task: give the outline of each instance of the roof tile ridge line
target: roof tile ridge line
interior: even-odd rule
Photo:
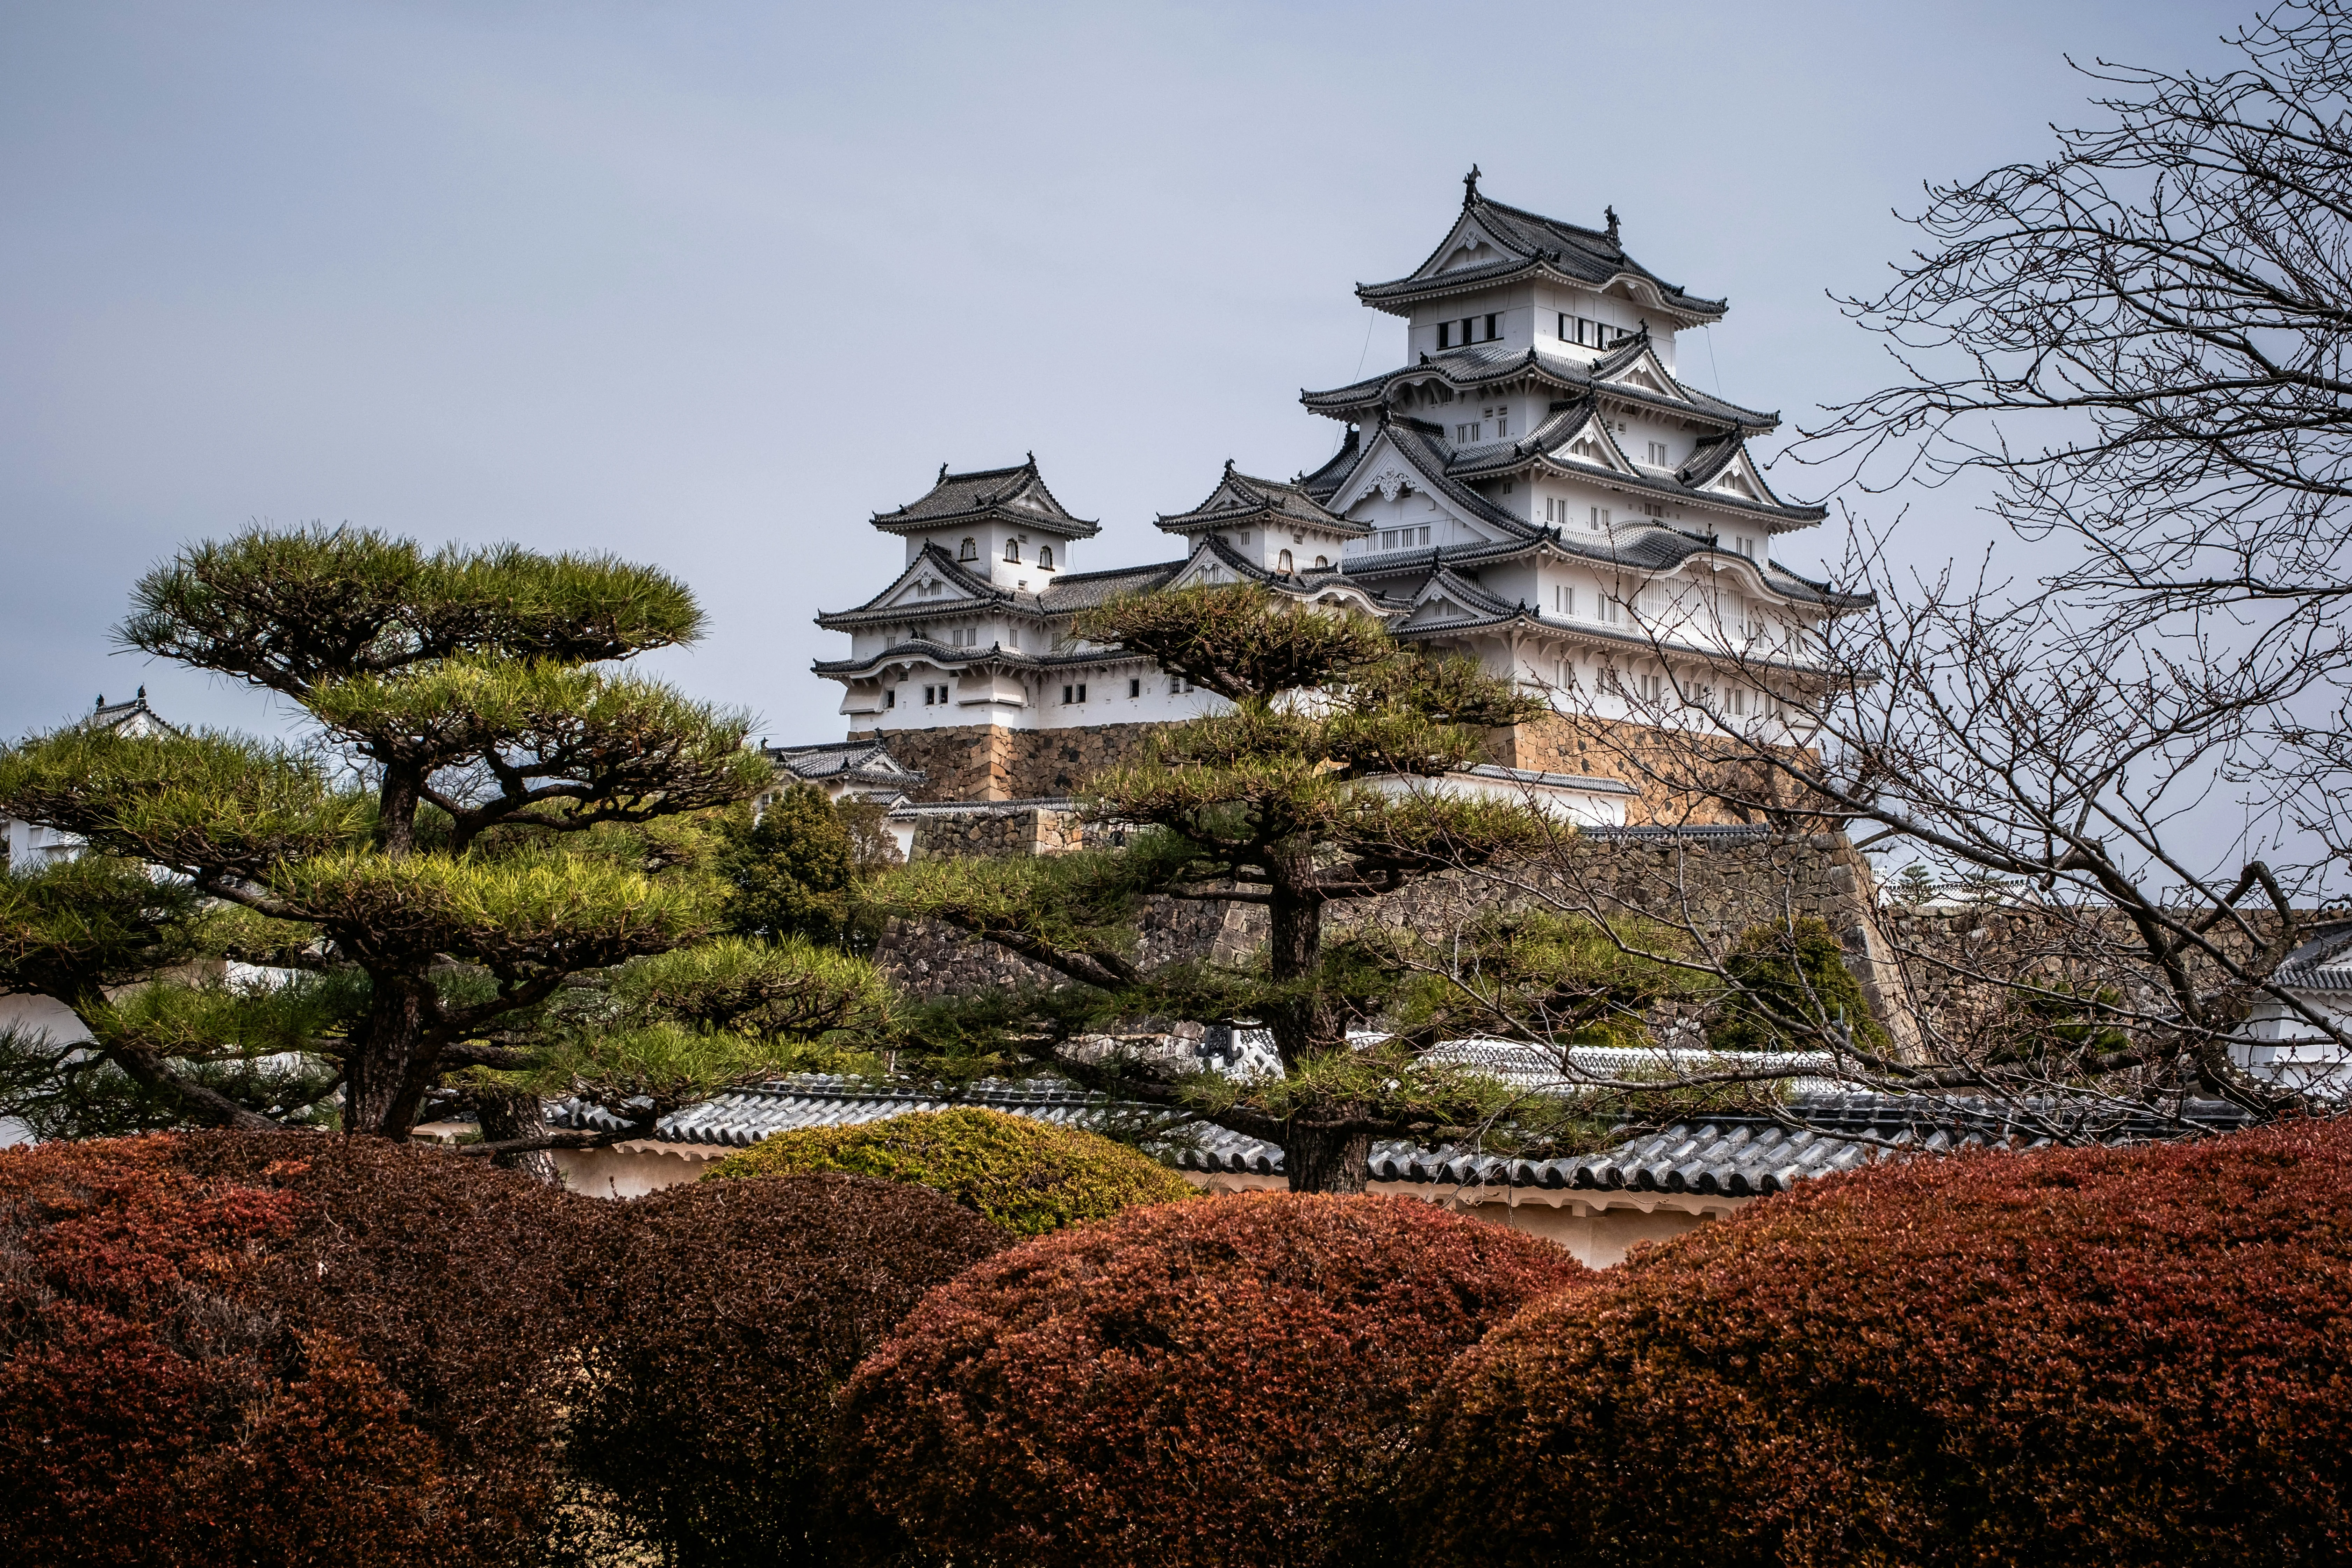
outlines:
[[[1507,513],[1499,506],[1444,473],[1442,459],[1433,471],[1428,467],[1426,452],[1415,452],[1411,443],[1391,433],[1391,441],[1406,457],[1406,460],[1444,492],[1453,496],[1483,519],[1515,531],[1529,531],[1535,526]],[[1391,421],[1384,408],[1381,412],[1381,427],[1421,437],[1423,442],[1433,443],[1439,438],[1402,421]]]
[[[1101,569],[1087,573],[1064,573],[1059,574],[1055,586],[1061,586],[1075,582],[1097,580],[1119,576],[1138,575],[1150,572],[1171,567],[1181,567],[1190,559],[1189,555],[1169,563],[1154,563],[1130,567]]]
[[[982,595],[1011,599],[1011,593],[968,572],[935,542],[927,542],[915,559],[866,603],[845,611],[818,611],[812,621],[821,626],[825,619],[896,610],[901,606],[882,604],[883,600],[904,585],[924,563],[927,557],[936,556],[938,563]],[[921,611],[908,610],[909,615],[943,613],[949,606],[945,605]]]
[[[931,487],[916,499],[918,502],[931,496],[952,482],[991,478],[1020,471],[1019,467],[954,473],[948,472],[948,466],[943,462],[939,475]],[[914,502],[908,502],[890,511],[877,511],[871,515],[877,520],[897,517],[906,513]]]
[[[1072,522],[1084,522],[1099,530],[1100,519],[1090,520],[1079,518],[1059,500],[1044,479],[1034,455],[1030,454],[1024,467],[1030,475],[1035,489],[1042,492],[1056,511]]]
[[[1438,562],[1430,582],[1416,597],[1417,601],[1424,601],[1443,584],[1450,584],[1460,590],[1458,597],[1475,602],[1483,601],[1475,606],[1504,614],[1529,609],[1524,603],[1514,605],[1506,602],[1453,568],[1449,563]]]
[[[1715,394],[1709,394],[1683,382],[1674,371],[1665,367],[1661,360],[1661,367],[1675,387],[1689,395],[1695,403],[1703,400],[1742,414],[1753,415],[1761,419],[1769,419],[1775,429],[1782,423],[1779,410],[1768,411],[1748,407]]]

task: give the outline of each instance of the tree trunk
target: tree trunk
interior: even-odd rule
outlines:
[[[1311,879],[1312,870],[1303,860],[1294,864],[1270,856],[1268,963],[1270,978],[1279,985],[1312,976],[1319,965],[1323,912],[1321,898],[1295,890]],[[1334,1025],[1318,994],[1310,994],[1298,1000],[1268,1008],[1265,1022],[1286,1069],[1293,1069],[1307,1058],[1344,1048],[1345,1032]]]
[[[377,835],[380,846],[390,858],[400,858],[414,851],[415,841],[415,818],[420,805],[422,780],[412,767],[386,763],[379,785],[379,810]]]
[[[1368,1184],[1371,1133],[1359,1125],[1327,1126],[1293,1122],[1286,1131],[1283,1142],[1286,1172],[1290,1190],[1298,1193],[1361,1194]]]
[[[508,1093],[478,1089],[473,1095],[482,1138],[487,1143],[542,1137],[549,1132],[541,1100],[536,1093]],[[493,1163],[548,1185],[562,1184],[551,1150],[505,1152],[492,1156]]]
[[[348,1060],[342,1127],[346,1133],[404,1139],[414,1125],[422,1104],[426,1075],[416,1070],[432,1005],[429,982],[410,976],[372,973],[372,999],[363,1032],[353,1043]]]

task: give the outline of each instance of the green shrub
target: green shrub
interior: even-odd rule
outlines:
[[[1891,1049],[1890,1037],[1872,1015],[1859,982],[1845,966],[1843,950],[1827,923],[1811,915],[1790,921],[1769,921],[1746,930],[1727,959],[1726,969],[1738,986],[1707,1030],[1708,1044],[1717,1050],[1766,1050],[1818,1047],[1841,1026],[1852,1031],[1853,1044],[1879,1053]]]
[[[1197,1195],[1188,1182],[1133,1150],[1098,1135],[989,1110],[966,1107],[934,1112],[915,1112],[857,1125],[799,1129],[777,1134],[713,1167],[705,1180],[816,1173],[863,1175],[932,1188],[1018,1237],[1039,1236],[1083,1221],[1104,1218],[1130,1206],[1175,1201]]]

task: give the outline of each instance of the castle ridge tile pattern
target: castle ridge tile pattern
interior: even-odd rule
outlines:
[[[1555,1189],[1652,1191],[1752,1197],[1788,1190],[1801,1180],[1851,1169],[1875,1158],[1990,1146],[2050,1147],[2054,1128],[2074,1140],[2120,1144],[2227,1131],[2243,1123],[2242,1112],[2221,1102],[2191,1102],[2177,1121],[2050,1100],[2018,1110],[1961,1098],[1859,1094],[1805,1097],[1787,1105],[1788,1123],[1762,1116],[1725,1115],[1692,1118],[1598,1152],[1534,1162],[1447,1146],[1431,1152],[1393,1141],[1375,1145],[1370,1167],[1373,1181]],[[1061,1084],[982,1080],[958,1091],[824,1075],[798,1075],[724,1093],[661,1119],[655,1134],[662,1141],[742,1147],[792,1128],[860,1124],[913,1111],[977,1105],[1060,1125],[1084,1127],[1147,1112]],[[1205,1124],[1188,1131],[1192,1145],[1175,1153],[1180,1169],[1275,1176],[1285,1173],[1282,1150],[1265,1142]],[[616,1131],[625,1124],[600,1108],[570,1100],[550,1109],[550,1124],[572,1130]]]

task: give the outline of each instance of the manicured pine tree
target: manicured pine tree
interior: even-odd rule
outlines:
[[[1092,781],[1089,813],[1129,836],[1123,846],[1058,857],[922,862],[878,880],[875,895],[898,915],[937,919],[1048,967],[1069,984],[1016,995],[976,997],[923,1016],[902,1063],[1043,1064],[1079,1081],[1279,1143],[1294,1190],[1360,1191],[1374,1135],[1452,1136],[1545,1114],[1487,1079],[1427,1064],[1420,1048],[1446,1034],[1444,1005],[1431,1006],[1428,955],[1412,931],[1328,940],[1334,909],[1395,892],[1435,873],[1478,868],[1564,831],[1521,803],[1446,794],[1432,783],[1480,758],[1485,731],[1544,711],[1541,700],[1465,661],[1435,661],[1401,645],[1377,622],[1240,584],[1121,599],[1079,618],[1076,638],[1136,653],[1229,701],[1229,710],[1167,728],[1148,759]],[[1256,905],[1265,910],[1267,941],[1252,967],[1143,963],[1136,955],[1137,911],[1149,895]],[[1262,1025],[1282,1064],[1279,1079],[1242,1083],[1100,1045],[1158,1018]],[[1657,976],[1632,972],[1609,943],[1561,940],[1545,973],[1522,977],[1584,1020],[1622,1023],[1659,991]],[[1350,1026],[1395,1024],[1402,1011],[1415,1025],[1373,1047],[1350,1044]],[[1498,929],[1487,921],[1466,931],[1473,942]],[[1501,939],[1527,948],[1526,922]]]
[[[726,887],[708,871],[710,816],[770,782],[767,764],[742,744],[747,721],[613,667],[639,654],[689,642],[703,624],[689,592],[661,572],[605,557],[538,554],[509,546],[426,552],[412,542],[345,528],[247,533],[192,547],[138,583],[124,645],[275,692],[310,721],[299,745],[215,732],[125,736],[85,724],[0,751],[0,810],[82,836],[91,853],[48,881],[17,879],[0,900],[0,984],[47,991],[79,1010],[97,1038],[82,1054],[48,1052],[54,1071],[121,1073],[163,1119],[254,1127],[284,1120],[213,1083],[223,1067],[302,1056],[326,1059],[345,1131],[399,1138],[410,1131],[436,1089],[463,1081],[491,1102],[556,1088],[661,1105],[773,1063],[781,1048],[880,1009],[878,984],[866,965],[794,942],[702,942],[720,928]],[[110,1003],[105,991],[205,946],[305,977],[271,994],[163,981]],[[102,885],[92,935],[78,948],[68,883]],[[15,1077],[39,1073],[40,1056],[8,1052]]]

